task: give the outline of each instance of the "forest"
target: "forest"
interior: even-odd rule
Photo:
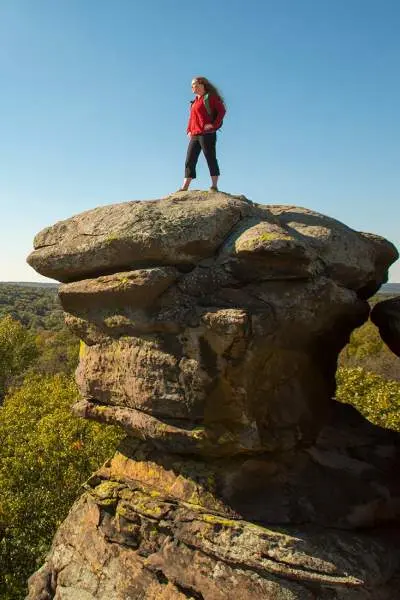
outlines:
[[[121,430],[76,418],[70,414],[70,407],[77,395],[73,374],[78,361],[79,341],[65,327],[55,285],[43,287],[0,284],[0,596],[4,600],[22,600],[26,593],[26,580],[43,562],[56,529],[66,516],[75,499],[80,495],[85,481],[115,450],[123,435]],[[354,332],[338,360],[336,400],[352,404],[370,420],[376,424],[400,431],[400,361],[383,343],[374,325],[369,321]]]
[[[22,323],[25,327],[46,330],[56,330],[63,328],[63,320],[62,311],[57,294],[57,284],[39,285],[31,285],[7,283],[0,283],[0,318],[8,315]]]

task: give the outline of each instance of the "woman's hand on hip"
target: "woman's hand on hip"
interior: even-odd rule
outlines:
[[[213,129],[213,125],[211,124],[205,124],[204,129],[205,131]]]

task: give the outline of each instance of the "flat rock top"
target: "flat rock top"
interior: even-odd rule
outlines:
[[[242,218],[252,210],[251,204],[247,201],[218,193],[193,193],[173,195],[161,200],[151,201],[135,201],[96,208],[74,216],[45,229],[36,236],[34,242],[34,251],[28,258],[29,264],[41,274],[63,281],[78,280],[90,275],[97,275],[146,266],[192,264],[205,257],[211,256],[229,233]]]
[[[343,284],[355,288],[364,286],[366,280],[374,279],[376,268],[386,269],[398,256],[394,246],[378,236],[356,232],[336,220],[306,209],[293,206],[257,205],[243,197],[220,193],[194,191],[170,195],[163,199],[151,201],[135,201],[99,207],[79,214],[46,228],[35,237],[34,250],[28,258],[28,263],[41,274],[63,282],[67,282],[134,269],[168,265],[187,269],[207,258],[259,260],[261,255],[265,260],[278,254],[306,256],[307,261],[328,269],[330,277]]]

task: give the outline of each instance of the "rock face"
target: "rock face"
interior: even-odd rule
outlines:
[[[359,233],[334,220],[303,208],[256,205],[244,198],[220,193],[191,192],[152,202],[134,202],[94,209],[48,228],[35,237],[35,249],[27,260],[39,273],[61,280],[60,295],[69,327],[83,340],[77,376],[81,397],[73,409],[77,415],[123,426],[128,436],[113,459],[95,474],[57,534],[46,565],[30,579],[29,599],[225,599],[232,598],[390,600],[400,594],[397,577],[400,546],[386,525],[396,523],[400,513],[400,489],[393,476],[398,460],[398,436],[370,425],[351,408],[334,403],[336,359],[354,327],[361,325],[369,315],[367,299],[386,279],[388,267],[398,256],[390,242],[371,234]]]

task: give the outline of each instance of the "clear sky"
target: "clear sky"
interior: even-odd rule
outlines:
[[[25,262],[35,234],[45,226],[96,206],[130,200],[159,198],[180,187],[187,142],[185,133],[192,76],[203,74],[220,86],[229,108],[218,142],[221,171],[220,188],[264,204],[299,204],[336,218],[356,229],[378,233],[400,246],[400,0],[383,0],[157,0],[0,0],[0,223],[0,281],[43,280]],[[207,170],[201,158],[195,188],[209,186]],[[400,281],[400,264],[391,268],[390,281]]]

